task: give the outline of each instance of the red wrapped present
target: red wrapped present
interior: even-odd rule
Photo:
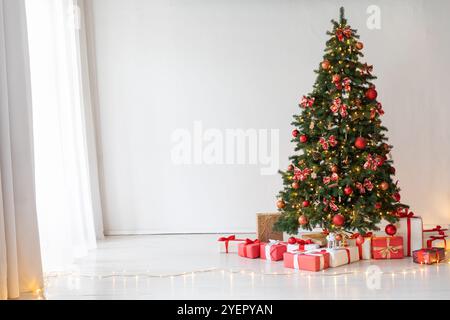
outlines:
[[[238,247],[238,255],[242,257],[253,258],[251,259],[259,258],[260,256],[260,243],[258,239],[254,240],[246,239],[245,242],[239,244]]]
[[[260,243],[260,255],[261,259],[265,259],[271,261],[278,261],[283,259],[283,253],[286,252],[287,248],[286,244],[281,242],[277,240],[273,240],[269,239],[269,243]]]
[[[413,260],[415,263],[424,264],[430,264],[437,263],[445,259],[445,249],[443,248],[422,248],[424,249],[417,250],[413,252]]]
[[[446,241],[447,235],[445,232],[449,229],[442,228],[441,226],[437,225],[436,227],[429,229],[427,229],[423,230],[424,238],[423,243],[424,247],[428,248],[435,247],[440,247],[446,249],[450,249],[450,243]]]
[[[330,254],[325,250],[316,251],[304,252],[284,252],[284,267],[311,271],[318,271],[329,268]]]
[[[403,245],[403,238],[399,236],[394,236],[390,237],[376,237],[372,238],[372,255],[374,259],[399,259],[404,258]]]
[[[219,252],[224,253],[237,252],[238,244],[246,241],[244,240],[246,239],[237,239],[235,235],[231,235],[227,237],[221,237],[218,239],[219,247]]]

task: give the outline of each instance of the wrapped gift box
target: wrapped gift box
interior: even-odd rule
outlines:
[[[237,239],[235,235],[231,235],[229,236],[224,236],[219,238],[218,241],[218,251],[221,253],[237,253],[238,251],[238,247],[239,243],[241,243],[245,242],[245,239]]]
[[[423,230],[423,247],[429,248],[434,247],[439,247],[448,250],[450,249],[450,244],[448,240],[448,237],[446,233],[447,229],[438,225],[434,227],[426,229]]]
[[[296,238],[294,238],[296,242],[295,244],[293,243],[288,243],[287,246],[287,252],[304,251],[309,251],[314,250],[320,248],[320,245],[313,242],[311,239],[307,240]]]
[[[359,252],[357,247],[353,246],[347,246],[349,247],[345,247],[329,248],[325,250],[330,254],[330,267],[337,267],[342,265],[349,264],[356,261],[359,261]]]
[[[426,248],[431,248],[433,247],[438,248],[442,248],[445,250],[450,249],[449,245],[449,241],[447,241],[447,235],[443,235],[441,236],[430,236],[430,237],[426,239]]]
[[[403,238],[399,236],[394,236],[390,237],[372,237],[372,257],[375,259],[399,259],[404,258],[403,243]]]
[[[263,259],[271,261],[278,261],[283,259],[283,255],[286,251],[288,246],[284,243],[279,242],[281,241],[269,239],[269,243],[260,243],[260,258]]]
[[[424,264],[433,264],[445,260],[445,252],[444,248],[424,248],[419,250],[415,250],[413,253],[413,260],[415,263]]]
[[[326,269],[329,267],[330,259],[330,255],[325,249],[320,251],[302,252],[284,252],[284,267],[311,271],[318,271]]]
[[[403,252],[404,256],[411,256],[412,251],[421,249],[424,246],[423,241],[423,222],[420,216],[415,216],[413,212],[409,212],[407,208],[403,211],[398,212],[399,221],[393,225],[396,225],[397,231],[396,236],[399,236],[403,238]],[[385,231],[385,226],[391,223],[384,220],[377,226],[381,229],[374,233],[378,236],[386,236]]]
[[[273,228],[274,225],[277,221],[280,216],[280,213],[257,213],[257,238],[262,242],[268,242],[270,239],[283,241],[283,232],[274,231]]]
[[[313,233],[306,233],[301,235],[301,238],[305,240],[310,240],[317,244],[318,244],[321,246],[325,246],[327,245],[327,241],[326,238],[327,234],[322,232],[315,232]]]
[[[361,244],[357,244],[356,241],[356,236],[346,240],[348,246],[354,246],[358,248],[359,258],[361,260],[370,260],[372,257],[372,234],[370,233],[365,235],[364,236],[364,242]]]
[[[254,240],[246,239],[244,243],[239,243],[238,248],[238,255],[242,257],[250,258],[254,259],[260,257],[260,244],[259,240]]]

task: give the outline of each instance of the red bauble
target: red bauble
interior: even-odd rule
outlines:
[[[341,241],[343,237],[342,236],[341,234],[337,234],[335,237],[336,242],[337,241]]]
[[[328,70],[330,66],[330,62],[328,60],[324,60],[321,64],[321,65],[324,70]]]
[[[355,141],[355,147],[362,150],[363,148],[364,150],[367,145],[367,140],[365,138],[361,137],[357,137]]]
[[[358,235],[358,237],[356,239],[356,244],[359,246],[363,244],[365,240],[363,236],[362,235]]]
[[[390,167],[390,170],[389,170],[391,174],[395,175],[396,171],[397,170],[393,167]]]
[[[294,237],[290,237],[287,242],[289,243],[287,244],[296,244],[297,243],[297,239]]]
[[[381,209],[382,205],[380,202],[375,203],[375,207],[374,205],[375,209]]]
[[[296,129],[292,131],[292,135],[293,137],[297,137],[299,133],[300,132]]]
[[[336,74],[332,76],[332,82],[335,83],[339,82],[341,79],[341,78],[339,74]]]
[[[361,50],[362,50],[364,46],[362,42],[357,42],[355,45],[356,49]]]
[[[339,214],[335,214],[337,215],[334,215],[332,219],[332,223],[336,226],[341,226],[345,223],[345,219],[343,215]]]
[[[283,209],[285,207],[285,203],[284,201],[280,199],[281,200],[278,200],[276,204],[278,209]]]
[[[396,234],[397,230],[396,226],[392,224],[388,224],[385,228],[385,231],[387,235],[392,236]]]
[[[310,205],[310,201],[306,200],[304,202],[303,200],[302,206],[305,207],[309,207]]]
[[[345,195],[349,196],[350,195],[353,193],[353,189],[349,186],[346,186],[344,189],[344,191]]]
[[[395,193],[394,193],[392,197],[393,197],[393,199],[397,202],[399,202],[401,198],[400,194],[397,192]]]
[[[366,91],[365,95],[367,99],[371,100],[375,100],[377,97],[377,92],[374,88],[370,88]]]
[[[381,190],[385,191],[388,190],[389,186],[390,185],[386,182],[384,181],[382,182],[381,182],[379,186]]]
[[[298,220],[298,221],[300,225],[304,225],[308,223],[308,220],[306,216],[305,215],[301,215]]]
[[[293,190],[294,189],[298,189],[299,187],[299,183],[297,182],[293,182],[292,185]]]
[[[308,138],[306,135],[301,135],[299,139],[300,141],[300,142],[304,143],[307,142]]]
[[[337,173],[338,171],[338,166],[336,165],[332,165],[331,168],[331,172],[333,173]]]
[[[294,168],[295,167],[291,164],[290,164],[287,169],[288,171],[292,171]]]

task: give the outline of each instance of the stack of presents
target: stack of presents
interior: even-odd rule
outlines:
[[[381,223],[379,227],[381,231],[362,235],[355,233],[348,236],[340,237],[318,230],[311,231],[299,230],[299,234],[295,238],[272,231],[271,227],[276,219],[276,214],[262,214],[257,218],[270,224],[258,222],[258,239],[254,240],[248,239],[241,239],[233,235],[219,238],[219,250],[224,253],[237,252],[241,257],[254,259],[258,258],[273,261],[283,261],[284,267],[310,271],[317,271],[349,264],[360,260],[379,259],[402,259],[406,257],[412,257],[414,262],[422,264],[433,264],[444,260],[446,250],[450,248],[450,244],[447,244],[447,229],[437,226],[425,229],[421,218],[406,210],[400,215],[399,220],[395,225],[397,230],[396,234],[392,236],[384,235],[384,229],[388,222]]]

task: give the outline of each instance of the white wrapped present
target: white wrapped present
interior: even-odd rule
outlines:
[[[353,246],[347,246],[349,247],[345,247],[329,248],[325,250],[330,253],[330,267],[336,267],[340,266],[354,262],[359,261],[359,252],[357,247]]]

